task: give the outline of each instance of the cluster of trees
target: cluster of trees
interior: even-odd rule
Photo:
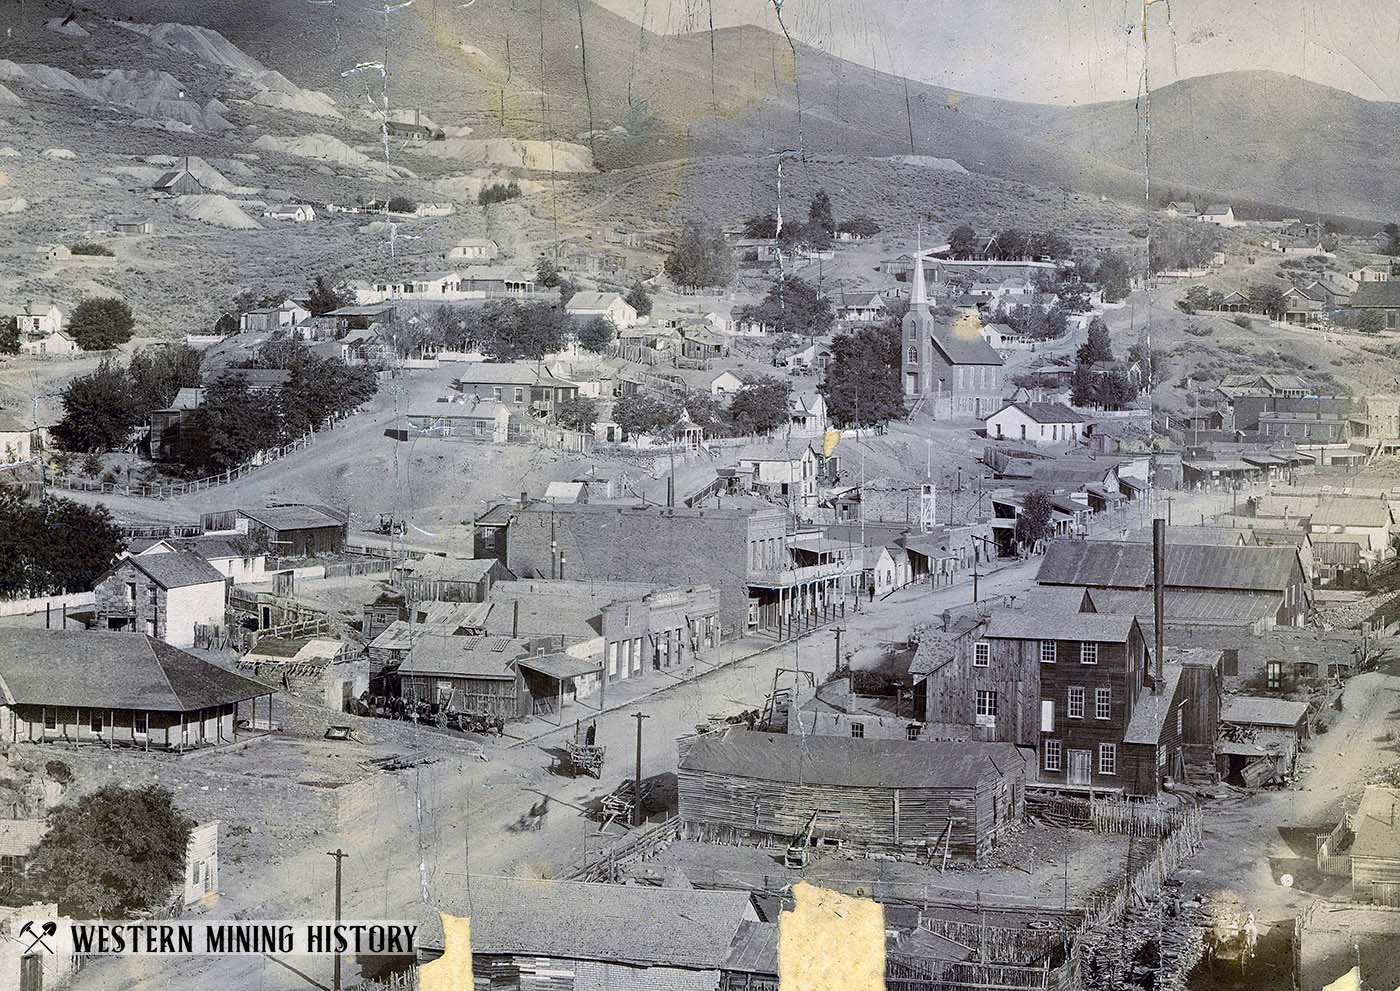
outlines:
[[[774,284],[759,304],[744,306],[737,319],[771,326],[775,334],[813,337],[822,336],[830,332],[835,320],[835,315],[828,298],[820,293],[815,285],[795,276],[783,275]]]
[[[1213,255],[1222,248],[1224,240],[1223,232],[1217,225],[1192,222],[1162,223],[1155,224],[1149,239],[1148,259],[1151,270],[1155,272],[1203,267],[1209,264]]]
[[[682,230],[676,244],[668,254],[664,263],[664,270],[674,283],[681,288],[692,289],[727,286],[733,278],[735,266],[732,250],[719,230],[694,223],[687,223]]]
[[[114,255],[111,249],[103,245],[93,242],[79,241],[69,246],[70,252],[74,255],[82,256],[113,257]]]
[[[1034,340],[1051,340],[1063,336],[1067,328],[1067,319],[1065,310],[1057,303],[1047,311],[1038,306],[1022,306],[1011,308],[999,308],[990,321],[1004,323],[1016,331]]]
[[[95,297],[81,300],[75,308],[66,331],[85,351],[107,350],[114,348],[130,340],[136,324],[131,308],[125,301],[114,297]]]
[[[1107,250],[1077,260],[1078,271],[1085,281],[1097,284],[1103,292],[1104,302],[1115,302],[1126,298],[1131,290],[1131,282],[1135,273],[1133,263],[1120,252]]]
[[[766,434],[778,430],[789,422],[788,403],[791,388],[788,382],[771,376],[760,376],[751,379],[732,396],[727,407],[717,399],[705,393],[692,393],[682,397],[647,391],[624,397],[614,407],[613,418],[628,436],[646,435],[670,437],[685,414],[710,435],[735,435]]]
[[[53,438],[64,451],[79,453],[96,453],[125,447],[133,430],[146,420],[151,411],[168,407],[181,388],[199,386],[201,379],[201,353],[185,345],[138,350],[125,368],[108,357],[93,372],[69,381],[61,397],[63,416],[52,429]]]
[[[1096,406],[1109,410],[1122,409],[1136,399],[1139,391],[1136,382],[1124,370],[1108,370],[1092,371],[1092,366],[1101,362],[1110,362],[1114,360],[1108,328],[1101,319],[1095,318],[1089,326],[1086,340],[1076,353],[1077,364],[1071,381],[1071,402],[1077,406]]]
[[[172,889],[180,883],[185,869],[185,853],[194,822],[175,807],[171,791],[156,785],[133,787],[109,784],[50,811],[47,831],[27,858],[25,873],[4,896],[12,905],[33,902],[57,903],[62,913],[76,917],[112,919],[130,918],[166,908]]]
[[[126,542],[104,505],[90,506],[50,495],[37,502],[27,501],[21,489],[0,485],[0,598],[24,598],[90,589]]]
[[[1021,509],[1017,516],[1014,533],[1015,540],[1024,552],[1035,553],[1052,534],[1053,508],[1048,491],[1037,488],[1026,495]]]
[[[1068,257],[1071,247],[1064,238],[1053,232],[1023,230],[1015,228],[1009,228],[994,234],[988,257],[998,260],[1011,260],[1034,259],[1043,257],[1056,258]],[[964,224],[955,228],[949,235],[950,254],[956,259],[968,259],[974,257],[981,249],[983,240],[970,225]]]
[[[483,207],[497,203],[504,202],[520,197],[521,193],[519,185],[516,181],[512,180],[507,183],[493,183],[481,189],[478,195],[478,204]]]
[[[900,300],[887,319],[878,326],[858,328],[835,337],[832,343],[832,360],[818,388],[825,400],[829,419],[843,427],[867,427],[879,425],[907,414],[901,379],[902,320],[908,305]]]
[[[12,316],[7,318],[0,319],[0,354],[13,354],[18,353],[21,344],[17,319]]]
[[[806,222],[785,221],[780,230],[777,217],[773,214],[754,216],[745,220],[744,233],[746,237],[758,239],[778,238],[785,247],[803,246],[817,250],[824,250],[830,247],[836,234],[842,232],[861,237],[869,237],[879,233],[881,228],[869,217],[855,216],[838,223],[835,218],[830,198],[825,189],[819,189],[810,201]]]

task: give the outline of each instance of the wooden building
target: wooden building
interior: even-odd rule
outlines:
[[[1005,828],[1022,817],[1028,762],[1019,749],[1007,744],[873,740],[831,736],[803,737],[732,729],[696,738],[678,764],[678,794],[682,836],[714,842],[753,842],[785,845],[804,831],[815,813],[813,845],[929,857],[942,850],[961,861],[980,861],[993,847]]]
[[[1221,724],[1222,740],[1219,746],[1219,773],[1223,779],[1242,777],[1251,787],[1294,772],[1299,752],[1308,736],[1307,719],[1308,703],[1259,696],[1230,695],[1221,704]]]
[[[432,556],[417,560],[407,560],[395,568],[394,579],[410,603],[428,600],[474,603],[485,602],[492,586],[497,582],[514,580],[515,576],[497,558],[463,559]]]
[[[98,744],[110,747],[181,750],[235,740],[240,704],[266,698],[270,708],[271,688],[229,672],[152,637],[140,634],[13,628],[0,639],[0,742],[50,742]]]
[[[1359,807],[1350,820],[1354,838],[1349,852],[1353,894],[1385,906],[1400,907],[1400,790],[1374,785],[1365,787]]]
[[[419,639],[397,667],[398,692],[400,696],[445,706],[451,711],[492,714],[513,720],[518,717],[516,660],[529,652],[530,642],[500,637],[429,635]]]
[[[264,535],[269,546],[270,553],[280,558],[303,557],[338,553],[344,550],[348,526],[347,517],[339,512],[309,505],[289,505],[254,509],[239,509],[238,516],[247,521],[249,536]]]
[[[742,926],[760,919],[747,892],[473,876],[450,878],[437,905],[424,906],[416,937],[418,963],[426,963],[443,956],[446,941],[439,912],[470,917],[471,964],[476,987],[496,991],[568,991],[575,988],[662,989],[666,991],[716,991],[729,964],[744,966]]]

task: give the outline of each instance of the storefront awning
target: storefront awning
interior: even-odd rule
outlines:
[[[515,662],[518,667],[558,680],[563,680],[600,672],[602,665],[562,653],[552,653],[521,658]]]

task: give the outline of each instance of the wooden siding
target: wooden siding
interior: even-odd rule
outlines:
[[[444,685],[450,685],[453,692],[463,692],[468,712],[499,714],[511,719],[518,718],[518,698],[515,675],[502,678],[473,678],[449,675],[406,674],[399,677],[399,692],[403,698],[415,698],[433,703],[438,702]],[[456,696],[460,702],[463,696]]]
[[[957,738],[993,742],[1004,742],[1034,747],[1038,739],[1040,699],[1039,642],[986,638],[971,635],[961,640],[956,655],[926,679],[924,685],[925,721],[946,731],[949,726],[963,727],[965,733]],[[993,726],[978,725],[976,715],[976,702],[979,691],[996,691],[999,709]],[[974,667],[975,645],[985,641],[989,646],[989,664],[985,667]],[[936,739],[940,734],[929,733],[925,738]]]
[[[183,713],[155,711],[145,712],[147,727],[145,735],[135,733],[135,716],[140,710],[18,704],[0,708],[9,717],[0,720],[5,729],[5,742],[46,742],[89,743],[140,748],[179,749],[235,740],[235,706],[231,704]],[[93,716],[100,716],[102,728],[100,733],[93,728]],[[52,717],[54,727],[45,729],[46,714]]]

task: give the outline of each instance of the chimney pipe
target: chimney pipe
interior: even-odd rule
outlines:
[[[1155,518],[1153,522],[1153,599],[1154,621],[1154,677],[1153,694],[1161,694],[1163,687],[1164,595],[1165,574],[1165,519]]]
[[[675,500],[674,475],[669,475],[667,479],[667,504],[668,508],[674,508],[675,504]]]
[[[518,638],[519,634],[519,620],[520,602],[517,597],[513,603],[512,634],[512,638]]]
[[[527,491],[522,490],[520,494],[520,505],[523,509],[528,503],[528,495]]]

